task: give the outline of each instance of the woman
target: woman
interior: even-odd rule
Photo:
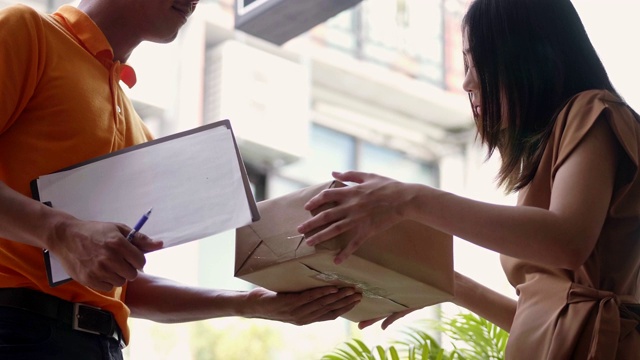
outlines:
[[[640,327],[638,278],[640,267],[640,181],[638,177],[640,153],[640,118],[616,93],[570,0],[475,0],[463,20],[463,37],[466,74],[463,86],[469,97],[479,136],[490,156],[497,149],[502,159],[497,181],[508,192],[518,192],[517,206],[501,206],[474,201],[419,184],[403,183],[377,175],[358,172],[334,173],[336,179],[357,184],[345,188],[326,190],[305,204],[308,211],[330,202],[338,204],[298,226],[301,234],[331,224],[306,240],[313,246],[344,232],[351,241],[334,259],[339,263],[352,253],[369,237],[404,219],[415,220],[500,253],[503,267],[518,296],[517,303],[457,273],[455,302],[511,332],[506,354],[509,359],[625,359],[638,359],[640,355]],[[412,310],[389,316],[382,324],[383,328]],[[373,319],[359,324],[364,328],[380,319]]]

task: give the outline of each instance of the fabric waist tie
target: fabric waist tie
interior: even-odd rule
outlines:
[[[612,292],[599,290],[587,287],[583,285],[572,283],[568,296],[568,304],[584,302],[592,302],[598,306],[594,329],[592,335],[588,355],[588,359],[614,359],[616,355],[618,342],[620,335],[620,318],[622,313],[625,318],[629,317],[636,320],[638,316],[624,306],[623,302],[633,303],[636,300],[631,296],[619,296]]]

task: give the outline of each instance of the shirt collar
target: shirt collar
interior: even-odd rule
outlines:
[[[136,77],[134,69],[130,66],[126,64],[119,64],[119,62],[113,60],[114,54],[111,46],[103,33],[88,15],[75,7],[70,5],[62,5],[53,15],[78,41],[82,46],[107,68],[110,69],[117,62],[121,70],[119,74],[120,79],[130,88],[134,86],[136,82]]]

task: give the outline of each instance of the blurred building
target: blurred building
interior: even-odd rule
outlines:
[[[353,169],[382,173],[402,180],[423,183],[459,192],[466,189],[466,173],[482,162],[483,158],[475,143],[467,96],[460,89],[463,77],[460,20],[466,5],[465,0],[366,0],[291,40],[279,45],[234,29],[235,13],[233,0],[200,2],[198,9],[176,41],[170,45],[148,46],[149,53],[138,51],[131,60],[141,80],[131,93],[159,136],[225,118],[231,119],[258,200],[278,196],[302,187],[329,180],[331,171]],[[301,327],[256,320],[221,319],[210,322],[215,329],[227,329],[227,334],[245,334],[264,325],[281,335],[266,340],[242,335],[226,338],[231,348],[244,349],[243,341],[264,345],[263,359],[318,359],[355,335],[375,344],[399,337],[403,327],[413,319],[436,316],[437,306],[413,314],[386,332],[373,328],[362,332],[344,320]],[[233,232],[154,255],[158,259],[150,259],[147,269],[175,278],[179,275],[165,267],[183,251],[181,271],[191,271],[178,280],[185,281],[197,276],[197,283],[209,286],[242,289],[251,286],[233,278]],[[256,358],[230,349],[216,358]],[[133,359],[146,352],[135,342],[129,349]],[[493,188],[492,175],[471,186]],[[287,19],[273,18],[273,23],[284,23]],[[151,96],[157,88],[161,94]],[[175,89],[173,96],[166,89]]]
[[[158,137],[226,118],[231,121],[258,200],[278,196],[308,185],[331,180],[331,171],[355,169],[383,174],[400,180],[422,183],[491,202],[511,202],[494,189],[495,165],[484,163],[484,154],[475,141],[474,126],[466,95],[461,89],[463,74],[460,21],[469,0],[364,0],[281,45],[235,29],[236,13],[234,0],[203,0],[175,42],[165,45],[143,43],[128,61],[137,71],[138,83],[129,93],[140,115]],[[385,332],[374,329],[361,330],[344,319],[301,327],[260,320],[220,319],[201,324],[162,325],[132,319],[133,342],[126,350],[128,358],[181,359],[318,359],[354,335],[376,344],[395,336],[413,319],[436,316],[436,306],[413,313]],[[252,285],[233,278],[233,232],[149,254],[146,271],[187,283],[230,289],[248,289]],[[495,254],[456,241],[456,268],[502,291],[508,291]],[[19,1],[43,11],[51,11],[67,1],[53,0]],[[287,17],[272,19],[286,26]],[[18,1],[0,0],[1,7]],[[480,262],[484,271],[470,270]],[[264,357],[249,356],[254,350]],[[257,5],[265,0],[248,1]]]

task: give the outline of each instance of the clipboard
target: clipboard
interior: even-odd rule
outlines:
[[[155,239],[163,241],[165,248],[197,240],[258,221],[260,216],[251,188],[247,173],[229,119],[216,122],[133,146],[85,161],[47,175],[42,175],[30,183],[33,198],[54,208],[62,210],[82,220],[124,223],[132,227],[146,209],[153,208],[153,215],[147,222],[142,232]],[[50,286],[56,286],[71,280],[56,257],[44,248],[45,265]]]

